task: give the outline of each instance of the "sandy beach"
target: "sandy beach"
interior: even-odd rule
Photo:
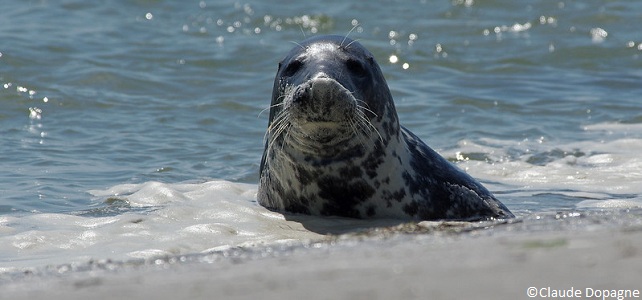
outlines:
[[[583,216],[553,216],[545,219],[531,218],[510,224],[496,224],[488,226],[453,223],[425,223],[395,227],[391,230],[376,230],[363,234],[350,234],[333,237],[326,241],[291,246],[265,247],[258,249],[231,249],[225,252],[178,258],[161,258],[156,261],[95,265],[84,270],[27,276],[0,285],[2,299],[317,299],[523,299],[559,298],[563,292],[577,299],[619,299],[639,298],[642,287],[642,222],[638,214],[624,213]]]

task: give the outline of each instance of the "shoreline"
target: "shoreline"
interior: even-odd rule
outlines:
[[[111,269],[92,269],[61,275],[30,276],[0,285],[0,299],[105,299],[126,297],[130,299],[253,299],[448,299],[485,298],[526,299],[554,298],[570,290],[582,299],[603,299],[595,295],[596,291],[641,291],[642,268],[642,219],[639,213],[623,213],[570,217],[556,220],[552,217],[544,219],[527,218],[514,223],[493,225],[489,228],[464,226],[459,231],[456,226],[439,227],[443,222],[431,222],[418,233],[399,232],[384,236],[376,233],[371,235],[348,234],[339,236],[333,241],[281,248],[243,250],[231,250],[224,253],[195,255],[184,262],[171,263],[167,260],[133,264],[122,263]],[[528,296],[529,288],[535,288],[535,297]]]

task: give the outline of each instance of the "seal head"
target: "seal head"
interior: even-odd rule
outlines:
[[[265,147],[261,164],[258,200],[260,204],[271,209],[297,213],[361,218],[374,217],[423,220],[442,219],[467,219],[507,218],[514,216],[480,184],[433,151],[411,132],[400,126],[392,97],[381,71],[372,54],[357,42],[342,36],[318,36],[306,40],[294,47],[280,63],[274,84]]]

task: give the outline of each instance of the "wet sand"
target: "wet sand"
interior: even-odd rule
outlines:
[[[140,263],[123,264],[70,272],[60,275],[52,274],[27,276],[0,284],[0,299],[492,299],[531,299],[528,294],[530,286],[537,289],[534,299],[553,298],[551,292],[572,290],[577,299],[603,299],[595,294],[597,290],[629,290],[633,292],[642,290],[642,223],[640,216],[623,213],[619,215],[602,215],[595,217],[576,217],[565,220],[525,220],[512,224],[503,224],[488,226],[429,223],[383,231],[344,235],[322,242],[276,249],[249,250],[239,249],[213,255],[197,255],[182,262],[176,262],[177,258],[168,258]]]

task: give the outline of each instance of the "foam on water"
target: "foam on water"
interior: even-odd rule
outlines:
[[[151,182],[135,185],[129,184],[115,186],[107,190],[96,190],[90,192],[98,198],[110,197],[111,202],[117,197],[132,207],[145,209],[111,216],[101,217],[50,213],[21,216],[0,216],[0,270],[60,263],[86,262],[91,259],[104,259],[125,260],[135,258],[149,258],[154,256],[206,252],[232,246],[253,246],[264,243],[285,243],[289,241],[302,241],[308,239],[316,239],[321,236],[305,229],[298,223],[285,220],[283,215],[263,208],[255,203],[256,186],[224,181],[211,181],[197,184],[169,184]]]
[[[459,161],[459,165],[476,177],[490,183],[489,187],[497,193],[514,210],[523,210],[521,201],[528,201],[528,198],[541,194],[559,195],[574,199],[574,208],[625,208],[642,207],[642,159],[639,155],[639,149],[642,149],[642,139],[638,138],[642,132],[642,126],[635,124],[602,123],[588,126],[584,129],[597,140],[574,141],[566,143],[549,143],[542,139],[534,141],[524,140],[518,142],[501,140],[483,139],[478,142],[462,141],[458,144],[458,148],[443,154]],[[553,202],[546,205],[540,204],[539,210],[546,209],[556,210],[569,207]],[[478,157],[475,161],[469,157]]]

